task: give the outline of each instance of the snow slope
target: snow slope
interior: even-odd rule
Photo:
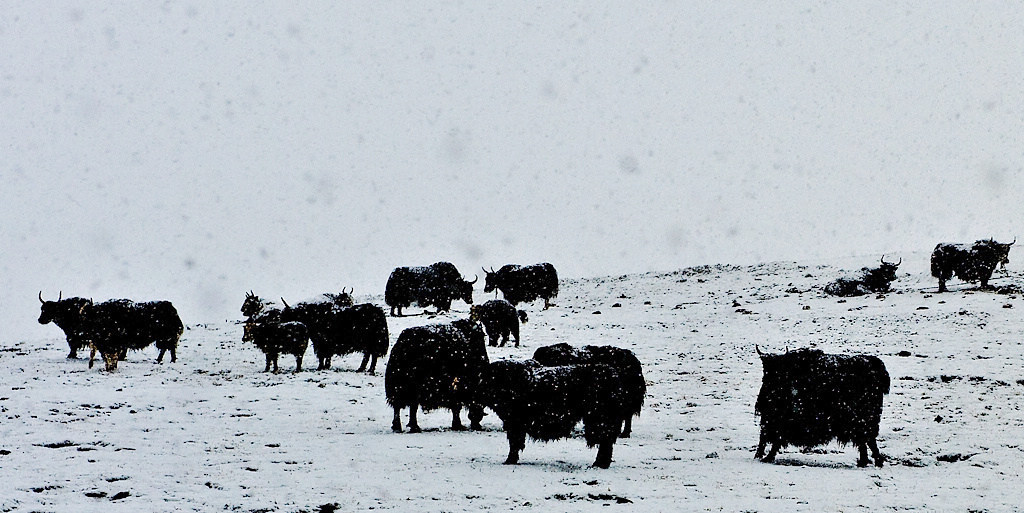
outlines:
[[[633,350],[643,362],[649,393],[643,414],[634,422],[634,436],[617,442],[610,470],[590,469],[595,453],[579,437],[547,444],[529,442],[518,467],[501,465],[508,448],[495,415],[484,418],[485,432],[451,432],[446,410],[422,415],[423,434],[390,433],[391,413],[384,401],[382,368],[376,376],[355,373],[359,355],[336,359],[333,371],[264,374],[262,354],[241,339],[239,323],[189,324],[175,364],[155,365],[155,350],[134,353],[112,374],[86,368],[85,360],[68,361],[62,333],[0,347],[0,511],[333,511],[391,510],[402,511],[607,511],[611,509],[654,511],[874,511],[886,510],[1005,511],[1018,509],[1024,454],[1020,433],[1024,424],[1020,297],[973,290],[972,286],[952,281],[954,292],[938,295],[927,271],[927,254],[906,254],[893,294],[839,300],[819,292],[825,282],[877,261],[877,256],[820,263],[769,263],[745,267],[716,265],[665,272],[564,281],[555,309],[526,305],[531,321],[523,326],[523,347],[488,348],[492,358],[529,356],[538,346],[563,341],[576,345],[613,344]],[[856,449],[833,444],[805,453],[790,447],[771,465],[753,460],[758,424],[753,412],[761,371],[754,344],[766,352],[811,345],[831,352],[876,354],[884,360],[892,377],[892,391],[886,398],[879,446],[890,461],[884,468],[856,468]],[[417,316],[389,320],[392,342],[404,327],[441,320]],[[1024,283],[1024,275],[1013,265],[993,281],[996,286]],[[469,308],[458,302],[453,316],[464,316]],[[292,370],[294,359],[281,357],[284,370]]]

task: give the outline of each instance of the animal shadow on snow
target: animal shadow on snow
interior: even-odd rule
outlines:
[[[802,459],[796,455],[783,457],[780,454],[773,463],[768,463],[768,465],[803,467],[839,469],[863,470],[857,467],[855,459],[849,462],[833,461],[819,461],[807,459]]]

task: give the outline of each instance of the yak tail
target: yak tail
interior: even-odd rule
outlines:
[[[522,310],[518,310],[518,316],[521,323],[525,323],[528,322],[528,316],[526,311]]]

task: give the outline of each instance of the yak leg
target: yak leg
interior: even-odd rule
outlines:
[[[400,416],[400,412],[401,408],[397,406],[393,407],[394,413],[392,428],[392,432],[402,432],[402,428]]]
[[[884,456],[880,453],[875,439],[871,439],[866,442],[871,451],[872,457],[874,461],[876,467],[882,467],[884,460]]]
[[[377,363],[378,357],[377,355],[371,355],[371,359],[370,366],[368,370],[368,374],[373,375],[375,374],[375,368]]]
[[[502,340],[500,344],[501,347],[505,347],[509,340],[509,331],[505,331],[500,335],[502,336]]]
[[[755,459],[762,459],[764,456],[764,450],[766,446],[768,440],[766,435],[762,432],[759,437],[759,442],[755,454]]]
[[[519,452],[525,448],[525,432],[517,430],[506,430],[509,446],[509,452],[506,460],[503,464],[510,465],[518,464],[519,458]]]
[[[162,363],[162,360],[166,351],[166,349],[160,349],[158,354],[157,363]]]
[[[515,347],[518,348],[519,346],[520,339],[520,335],[518,323],[518,319],[516,323],[516,324],[512,331],[512,335],[514,339],[515,343]]]
[[[775,461],[775,458],[779,451],[781,444],[777,441],[773,441],[769,453],[760,460],[767,463],[771,463]]]
[[[599,443],[598,448],[598,453],[595,461],[592,466],[605,469],[609,468],[612,458],[612,453],[614,442],[614,440]]]
[[[544,300],[544,306],[543,310],[546,310],[550,308],[550,307],[554,305],[551,303],[549,298],[545,297]]]
[[[628,415],[624,420],[622,424],[622,428],[619,435],[619,438],[630,438],[631,434],[631,421],[632,415]]]
[[[94,344],[90,344],[90,354],[88,368],[93,368],[95,356],[97,349],[95,345]]]
[[[417,412],[418,404],[414,403],[410,406],[410,418],[408,423],[409,433],[417,433],[421,432],[421,428],[418,426],[417,417]]]
[[[857,444],[859,453],[859,457],[857,463],[857,467],[864,467],[868,466],[869,460],[868,461],[867,449],[866,445],[864,441],[858,441]]]
[[[939,284],[938,291],[939,293],[943,292],[947,292],[946,284],[946,280],[941,278],[939,278]]]
[[[496,347],[498,344],[498,335],[495,329],[495,332],[491,333],[488,334],[489,344],[489,346]]]
[[[479,405],[469,405],[467,408],[467,415],[470,421],[470,429],[475,430],[482,430],[481,421],[485,414],[483,406]]]
[[[275,353],[273,356],[273,373],[276,374],[279,372],[279,364],[278,366],[279,360],[279,354]]]
[[[128,350],[127,346],[120,351],[118,358],[121,362],[122,361],[126,360]]]
[[[176,346],[172,346],[170,349],[171,356],[170,361],[170,363],[175,363],[176,361]]]
[[[119,359],[119,354],[116,352],[109,353],[105,353],[101,352],[101,356],[103,357],[105,363],[105,367],[106,371],[111,372],[116,370]]]
[[[372,355],[368,352],[364,352],[364,357],[359,367],[358,366],[357,372],[363,372],[366,368],[368,363],[371,356]]]
[[[303,356],[302,354],[297,354],[296,357],[296,367],[294,373],[298,374],[297,373],[301,372],[301,368],[302,364]]]
[[[460,415],[461,409],[461,405],[456,405],[451,408],[452,414],[452,423],[451,427],[453,431],[464,431],[466,430],[465,426],[461,422]]]
[[[69,344],[70,348],[70,351],[67,357],[69,359],[77,359],[77,354],[78,346]]]
[[[271,369],[272,361],[272,357],[270,353],[266,353],[265,355],[266,359],[266,364],[265,368],[263,372],[269,372]]]

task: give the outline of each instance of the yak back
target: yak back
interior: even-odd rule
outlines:
[[[778,440],[784,445],[790,444],[807,447],[823,444],[835,439],[843,444],[877,437],[882,408],[883,396],[890,391],[890,379],[883,362],[875,356],[827,354],[816,349],[800,349],[786,353],[762,355],[763,373],[762,386],[755,405],[755,412],[761,416],[762,433],[772,440]]]
[[[481,339],[482,355],[466,338],[461,330],[451,324],[432,324],[404,329],[392,348],[385,374],[385,393],[388,404],[393,407],[405,407],[418,403],[422,409],[450,408],[473,401],[471,385],[479,382],[479,375],[487,364],[486,350]]]
[[[523,302],[528,302],[541,298],[549,299],[557,296],[559,289],[557,273],[553,265],[549,263],[541,263],[525,266],[514,264],[506,264],[493,273],[487,273],[484,292],[491,292],[496,288],[501,290],[506,299],[514,305]]]
[[[518,361],[500,360],[490,364],[485,375],[485,385],[482,389],[483,401],[504,421],[507,431],[510,425],[521,427],[532,439],[544,441],[570,437],[575,427],[580,421],[584,421],[584,435],[589,447],[618,436],[624,400],[619,375],[613,367],[601,364],[570,365],[545,367],[533,360]]]
[[[421,306],[443,306],[450,303],[452,299],[462,298],[464,294],[463,288],[464,280],[454,264],[442,261],[427,266],[401,267],[394,269],[387,282],[385,292],[385,303],[390,306],[409,306],[415,304]]]
[[[931,271],[933,278],[948,279],[954,275],[965,282],[975,282],[988,279],[997,266],[1008,264],[1008,254],[1011,244],[1005,244],[997,242],[993,239],[976,240],[972,245],[948,243],[939,243],[935,248],[931,256]]]
[[[625,404],[629,413],[633,415],[639,415],[645,400],[646,392],[646,382],[643,375],[642,364],[632,351],[614,346],[596,346],[588,345],[577,349],[566,343],[559,343],[538,348],[532,358],[543,366],[552,366],[576,364],[604,364],[612,366],[619,374],[624,390]]]
[[[184,328],[175,308],[169,301],[136,302],[126,299],[116,299],[100,303],[87,303],[80,309],[83,320],[83,336],[102,350],[117,348],[142,349],[155,342],[160,349],[175,347]]]
[[[337,307],[337,316],[332,326],[333,354],[346,354],[354,352],[363,352],[380,358],[387,354],[389,343],[389,333],[385,311],[378,306],[370,303],[364,303],[347,307]]]

